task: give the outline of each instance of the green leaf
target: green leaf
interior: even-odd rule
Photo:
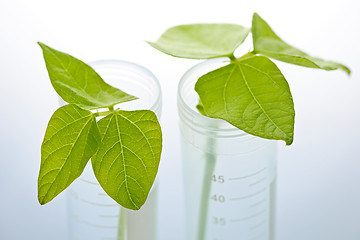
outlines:
[[[350,69],[344,65],[331,61],[327,61],[319,58],[313,57],[302,51],[288,44],[278,37],[270,27],[258,14],[254,13],[252,23],[252,31],[254,48],[254,52],[267,56],[274,59],[288,63],[311,68],[317,68],[327,70],[331,70],[340,69],[344,71],[349,74],[351,73]]]
[[[100,184],[107,194],[123,207],[131,209],[138,210],[145,202],[157,174],[162,146],[162,136],[160,126],[155,114],[151,111],[147,110],[140,110],[136,111],[116,111],[110,114],[98,122],[99,129],[102,136],[102,145],[96,154],[92,159],[92,164],[95,175]]]
[[[41,205],[49,202],[66,188],[78,177],[79,177],[91,156],[96,152],[100,138],[94,115],[90,111],[82,109],[73,104],[68,104],[56,110],[49,122],[41,148],[41,163],[38,181],[38,199]]]
[[[147,42],[153,47],[167,54],[177,57],[199,59],[206,59],[227,56],[232,56],[235,50],[246,38],[250,30],[242,26],[233,24],[193,24],[189,25],[182,25],[170,28],[154,43],[152,42]]]
[[[110,107],[116,104],[137,99],[137,98],[107,84],[90,66],[79,60],[67,54],[51,48],[42,43],[38,43],[42,49],[47,68],[51,82],[54,88],[64,101],[91,108]]]
[[[263,138],[272,139],[280,139],[285,141],[288,146],[293,142],[294,121],[295,111],[292,96],[287,82],[282,74],[275,64],[266,57],[262,56],[254,56],[241,59],[223,67],[208,73],[199,78],[195,86],[195,89],[200,97],[206,116],[225,120],[236,127],[246,132]]]

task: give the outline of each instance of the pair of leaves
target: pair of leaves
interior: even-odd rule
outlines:
[[[228,65],[210,72],[199,78],[195,88],[200,98],[198,109],[201,114],[214,118],[225,120],[243,131],[263,138],[284,140],[288,146],[293,142],[294,122],[295,111],[292,96],[287,82],[278,68],[268,57],[285,62],[302,66],[330,70],[341,69],[348,73],[351,72],[345,65],[312,57],[300,50],[293,47],[281,40],[258,14],[253,14],[252,29],[254,49],[253,53],[246,54],[241,59],[234,59],[233,52],[247,37],[249,30],[241,26],[225,24],[200,24],[177,26],[169,29],[154,43],[149,44],[163,52],[176,57],[204,59],[227,56],[233,61]],[[260,54],[265,56],[257,56],[253,54]]]
[[[162,143],[160,126],[155,114],[148,110],[126,111],[115,111],[100,120],[96,123],[94,114],[73,104],[68,104],[58,109],[53,115],[49,122],[41,149],[41,164],[38,182],[38,199],[41,204],[48,203],[71,184],[83,171],[88,161],[92,156],[92,163],[95,175],[105,192],[123,207],[136,210],[144,204],[156,176],[160,158]]]
[[[152,185],[155,179],[159,164],[162,145],[160,126],[155,114],[150,110],[127,111],[115,111],[100,120],[96,123],[94,114],[73,104],[68,104],[58,109],[50,119],[41,149],[41,164],[38,182],[38,199],[41,204],[48,203],[71,184],[77,178],[81,175],[91,156],[95,175],[105,192],[123,207],[136,210],[140,208],[145,202]]]
[[[158,168],[162,146],[162,137],[160,125],[155,114],[149,110],[125,111],[112,111],[105,117],[96,122],[97,113],[93,113],[83,107],[103,107],[136,98],[106,84],[92,68],[74,57],[40,44],[44,51],[44,56],[53,86],[62,93],[62,97],[70,103],[56,110],[49,122],[41,149],[41,163],[38,181],[38,199],[41,204],[46,204],[64,190],[77,178],[81,175],[88,161],[92,156],[92,163],[95,175],[105,192],[117,202],[124,207],[137,210],[144,204],[156,176]]]
[[[182,25],[173,27],[169,29],[155,42],[147,42],[152,46],[160,51],[175,57],[199,59],[207,59],[221,57],[231,57],[238,46],[242,44],[248,35],[250,29],[244,27],[239,25],[231,24],[193,24],[189,25]],[[258,53],[280,61],[301,66],[326,70],[330,70],[341,69],[350,74],[350,70],[345,65],[331,61],[327,61],[319,58],[313,57],[302,51],[288,44],[279,38],[265,21],[255,12],[252,21],[252,30],[254,50],[253,53]]]

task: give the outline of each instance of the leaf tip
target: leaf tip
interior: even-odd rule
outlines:
[[[41,50],[42,48],[44,55],[46,51],[51,50],[52,50],[50,47],[43,43],[39,41],[37,43],[41,48]]]
[[[159,51],[169,55],[173,55],[171,54],[167,51],[161,47],[159,45],[157,42],[145,41],[146,42],[152,47]]]
[[[131,95],[131,100],[138,100],[139,98],[139,97]]]
[[[254,21],[252,22],[260,20],[264,21],[257,12],[254,12],[253,15],[252,21]]]
[[[156,43],[155,42],[147,41],[145,40],[146,43],[155,48],[156,48]]]
[[[48,202],[44,200],[44,197],[42,197],[38,196],[38,200],[40,205],[44,205]]]
[[[347,74],[350,78],[351,75],[351,71],[348,67],[344,66],[343,69]]]
[[[292,145],[293,141],[293,137],[291,137],[285,140],[286,144],[286,146],[288,146]]]
[[[39,41],[36,43],[43,49],[47,47],[49,47],[43,43]]]
[[[206,116],[206,113],[205,113],[203,105],[199,103],[200,104],[196,105],[196,108],[199,112],[201,114],[205,116]]]
[[[140,206],[136,205],[136,207],[134,204],[134,206],[129,209],[131,209],[137,211],[141,209],[142,205]]]

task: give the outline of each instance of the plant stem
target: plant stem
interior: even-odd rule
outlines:
[[[232,61],[236,61],[236,56],[235,58],[234,54],[233,54],[229,56],[230,60]]]
[[[114,110],[114,106],[110,106],[109,108],[108,106],[109,111],[99,112],[94,113],[95,117],[105,116],[113,112]]]
[[[104,112],[100,112],[92,113],[96,116],[95,117],[105,116],[113,112],[111,111],[105,111]]]
[[[125,240],[126,234],[126,209],[120,206],[120,210],[119,215],[118,225],[117,240]]]
[[[205,240],[208,216],[211,187],[211,182],[212,184],[211,178],[214,172],[216,164],[216,154],[214,154],[216,146],[216,138],[208,138],[207,143],[207,147],[205,155],[205,161],[204,174],[202,188],[202,193],[200,201],[200,207],[198,221],[198,229],[197,240]]]
[[[251,57],[255,55],[253,52],[249,52],[245,54],[238,59],[243,59]]]

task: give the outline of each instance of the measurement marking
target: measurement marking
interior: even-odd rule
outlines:
[[[244,176],[237,177],[231,178],[228,179],[230,180],[238,180],[245,179],[251,177],[252,177],[259,174],[267,169],[268,168],[264,168],[260,170],[251,174]]]
[[[117,218],[120,216],[118,215],[99,215],[99,217],[106,218]]]
[[[250,230],[254,230],[260,227],[267,222],[265,221],[267,220],[264,220],[259,223],[249,228]]]
[[[264,181],[265,179],[266,181],[266,177],[264,177],[259,180],[253,183],[249,184],[249,186],[253,186],[258,184]]]
[[[266,189],[266,187],[265,187],[260,190],[251,194],[239,197],[234,198],[230,198],[230,200],[234,201],[235,200],[240,200],[250,198],[259,194],[265,191]]]
[[[265,202],[266,198],[263,198],[263,199],[249,206],[251,208],[253,208],[259,205],[264,202]]]
[[[249,239],[250,240],[255,240],[260,238],[265,235],[265,231],[260,234],[254,237]]]
[[[254,214],[247,217],[236,219],[232,219],[231,222],[238,222],[248,220],[256,217],[262,214],[267,210],[265,209],[262,210]]]
[[[100,184],[95,182],[89,181],[85,179],[80,178],[81,181],[95,185],[99,185]]]
[[[85,223],[87,225],[98,228],[109,229],[115,229],[119,226],[112,226],[100,225],[85,221],[82,222]]]
[[[97,206],[110,207],[117,207],[120,205],[116,204],[102,204],[93,202],[83,199],[80,200],[82,201],[89,204]]]

